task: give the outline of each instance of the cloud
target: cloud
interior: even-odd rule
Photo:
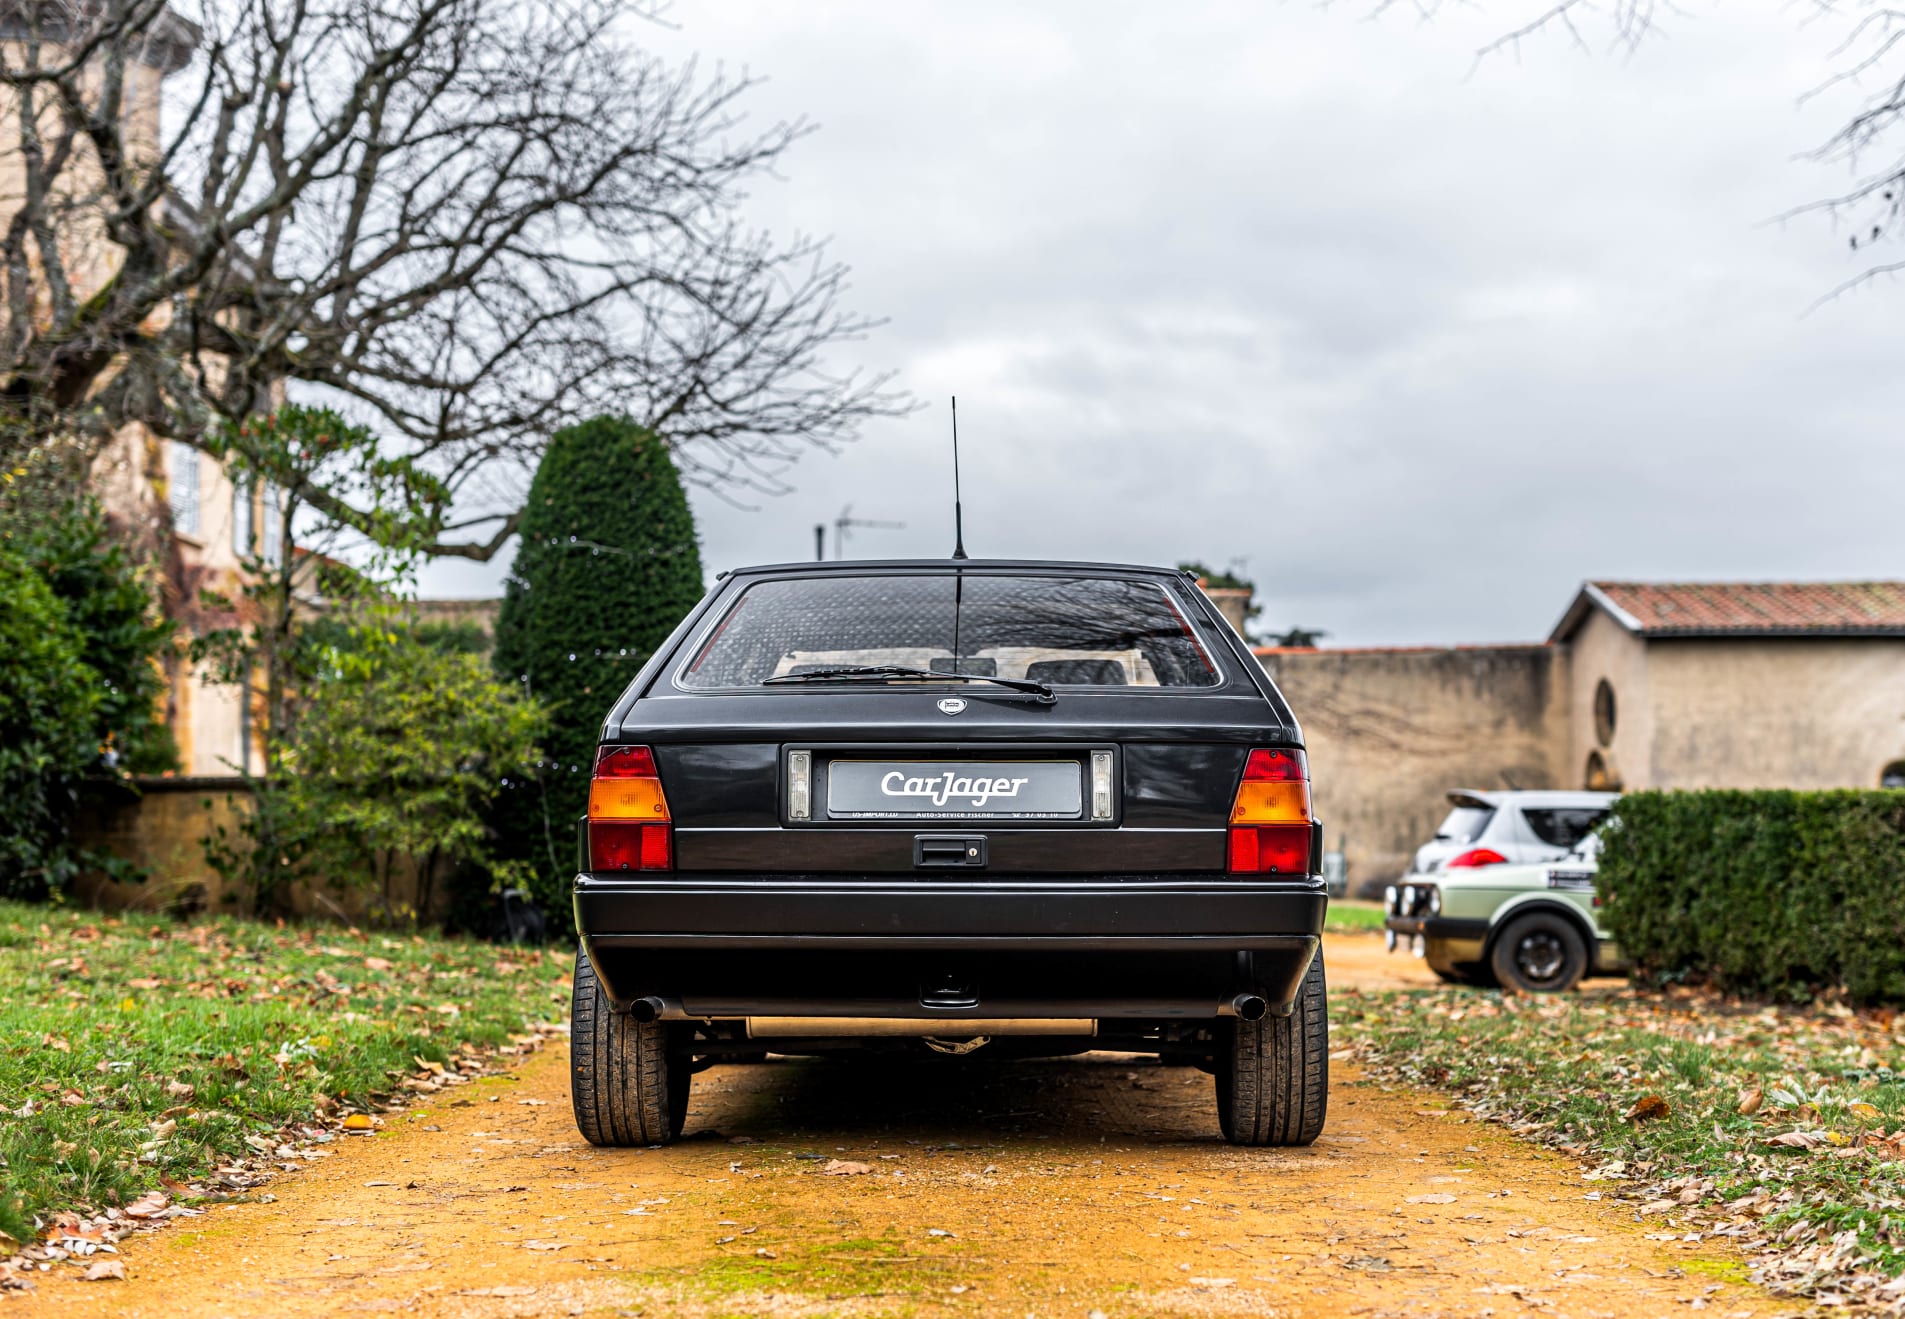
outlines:
[[[810,115],[821,128],[749,202],[768,227],[828,232],[855,270],[854,304],[890,320],[852,359],[891,368],[930,406],[795,470],[796,493],[750,512],[696,499],[710,568],[809,556],[813,527],[840,514],[906,521],[906,529],[852,534],[852,555],[944,554],[952,543],[945,397],[960,395],[968,545],[977,554],[1151,561],[1244,559],[1266,595],[1267,622],[1327,627],[1334,645],[1542,636],[1582,577],[1888,576],[1905,572],[1894,512],[1905,452],[1893,438],[1905,289],[1876,288],[1803,313],[1854,268],[1823,225],[1760,223],[1834,181],[1792,158],[1832,128],[1834,106],[1792,103],[1822,73],[1833,33],[1800,30],[1789,11],[1698,10],[1632,56],[1577,52],[1552,39],[1471,68],[1473,49],[1512,24],[1518,7],[1454,11],[1430,24],[1330,7],[1191,4],[1155,7],[730,3],[675,10],[676,30],[642,33],[671,54],[723,61],[769,77],[751,101],[759,117]],[[434,569],[427,589],[481,589],[495,575]]]

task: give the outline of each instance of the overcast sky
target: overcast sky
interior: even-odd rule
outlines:
[[[797,491],[743,512],[707,495],[695,499],[708,570],[812,556],[812,526],[841,514],[904,521],[906,530],[857,532],[849,556],[945,555],[952,543],[946,395],[960,396],[968,548],[976,555],[1245,564],[1272,624],[1327,628],[1332,646],[1510,640],[1544,637],[1581,579],[1903,577],[1905,283],[1892,282],[1807,310],[1859,266],[1827,222],[1766,220],[1843,182],[1843,173],[1795,158],[1835,127],[1848,102],[1795,103],[1825,73],[1836,30],[1802,27],[1789,3],[1694,4],[1633,56],[1543,38],[1471,70],[1474,49],[1535,11],[1498,0],[1423,23],[1399,10],[1368,22],[1368,4],[913,4],[683,0],[653,45],[765,76],[750,105],[761,119],[809,115],[819,126],[749,203],[759,225],[826,233],[853,270],[852,306],[889,322],[853,354],[930,405],[906,419],[874,424],[840,457],[814,454],[790,474]],[[444,564],[425,576],[425,594],[493,594],[502,568]]]

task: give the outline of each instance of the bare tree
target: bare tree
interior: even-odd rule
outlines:
[[[284,384],[328,394],[385,433],[392,451],[440,480],[458,511],[439,510],[430,553],[488,559],[515,530],[520,473],[556,427],[607,410],[631,416],[667,437],[690,479],[716,485],[768,486],[801,451],[850,439],[860,421],[901,406],[882,379],[829,371],[831,352],[872,325],[841,307],[846,273],[815,239],[758,234],[738,219],[748,181],[769,172],[807,128],[798,122],[749,129],[740,108],[749,80],[670,66],[632,43],[639,23],[656,15],[636,0],[211,0],[192,23],[159,0],[0,0],[0,193],[7,320],[0,334],[0,440],[17,450],[80,429],[101,437],[132,421],[188,443],[270,403]],[[327,517],[373,533],[379,511],[346,482],[310,495]],[[155,110],[165,76],[165,131]]]
[[[1837,93],[1852,97],[1844,123],[1808,154],[1812,161],[1844,170],[1851,181],[1845,187],[1791,208],[1779,219],[1821,214],[1847,227],[1850,247],[1859,252],[1905,236],[1905,80],[1905,11],[1878,0],[1806,0],[1795,8],[1795,22],[1811,26],[1838,24],[1838,39],[1828,57],[1838,65],[1799,95],[1802,102]],[[1527,41],[1543,35],[1559,36],[1580,51],[1609,48],[1632,52],[1674,19],[1690,24],[1700,20],[1665,0],[1538,0],[1520,19],[1508,18],[1503,32],[1476,51],[1476,60],[1521,53]],[[1879,276],[1905,271],[1905,261],[1876,261],[1825,296],[1830,298]],[[1377,13],[1400,9],[1433,18],[1449,0],[1375,0]]]

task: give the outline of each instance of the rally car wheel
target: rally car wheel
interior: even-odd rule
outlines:
[[[1299,1146],[1311,1144],[1323,1130],[1327,1105],[1329,1037],[1323,956],[1320,949],[1310,964],[1290,1016],[1268,1015],[1256,1021],[1230,1020],[1218,1052],[1216,1082],[1220,1126],[1226,1139],[1233,1144],[1256,1146]]]
[[[1587,947],[1576,925],[1566,917],[1547,912],[1533,912],[1510,921],[1495,940],[1491,954],[1491,964],[1502,986],[1524,993],[1555,993],[1570,990],[1581,980],[1587,969]]]
[[[666,1022],[639,1022],[629,1013],[614,1013],[586,955],[578,951],[574,978],[571,1029],[572,1106],[579,1131],[590,1143],[600,1146],[647,1146],[667,1143],[679,1135],[684,1123],[691,1078],[691,1060],[681,1048],[683,1028]]]

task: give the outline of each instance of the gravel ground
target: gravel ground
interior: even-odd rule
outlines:
[[[1221,1143],[1209,1076],[1117,1054],[1013,1065],[950,1057],[900,1065],[792,1060],[699,1075],[684,1141],[667,1149],[600,1151],[581,1142],[569,1117],[565,1050],[553,1046],[515,1072],[458,1088],[453,1099],[389,1117],[378,1131],[270,1187],[274,1200],[227,1205],[121,1244],[126,1279],[88,1283],[58,1275],[0,1305],[6,1315],[222,1316],[408,1313],[437,1316],[830,1314],[1169,1315],[1660,1316],[1700,1307],[1724,1315],[1778,1315],[1721,1244],[1649,1240],[1632,1210],[1602,1200],[1573,1163],[1455,1113],[1426,1095],[1364,1084],[1339,1060],[1325,1136],[1307,1151],[1242,1151]],[[1330,940],[1332,982],[1382,988],[1421,969],[1366,936]]]

